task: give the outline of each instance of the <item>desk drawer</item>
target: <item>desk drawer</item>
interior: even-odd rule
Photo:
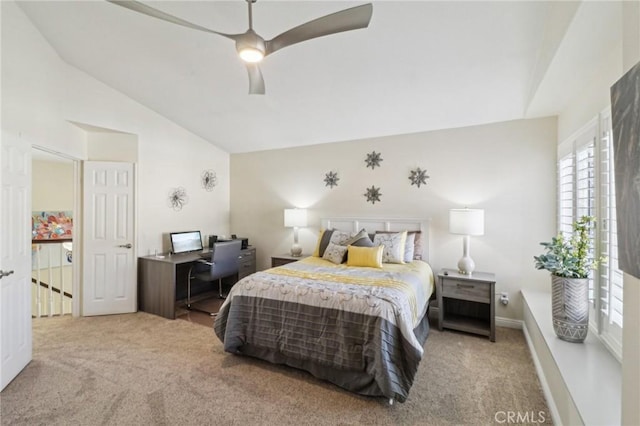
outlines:
[[[240,261],[255,260],[256,256],[256,249],[254,248],[249,248],[251,249],[247,249],[241,250],[239,258]]]
[[[248,249],[242,250],[241,254],[239,258],[239,266],[238,279],[241,279],[256,272],[256,252],[255,248]]]
[[[442,283],[442,296],[464,300],[468,300],[480,302],[490,303],[491,299],[491,286],[486,283],[462,280],[450,279],[444,279]]]

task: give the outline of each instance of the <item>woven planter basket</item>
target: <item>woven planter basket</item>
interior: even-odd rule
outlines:
[[[581,343],[587,338],[589,318],[588,279],[565,278],[552,275],[552,315],[554,331],[560,339],[570,342]]]

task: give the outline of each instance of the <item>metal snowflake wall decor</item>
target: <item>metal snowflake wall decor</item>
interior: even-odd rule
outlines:
[[[187,204],[189,199],[186,192],[185,188],[180,187],[170,189],[168,197],[168,205],[176,211],[180,211],[183,206]]]
[[[216,173],[212,170],[206,170],[202,172],[201,177],[201,183],[203,188],[207,191],[212,191],[216,185],[217,184],[217,180]]]
[[[373,171],[374,167],[380,167],[380,162],[384,160],[381,157],[381,153],[376,153],[374,150],[371,154],[367,154],[366,160],[365,158],[366,167],[371,167]]]
[[[338,185],[339,178],[337,174],[337,172],[329,171],[331,172],[326,173],[324,178],[325,186],[329,186],[331,188]]]
[[[415,185],[419,188],[421,184],[425,184],[426,186],[426,180],[431,177],[430,176],[426,174],[426,170],[422,170],[421,168],[416,168],[410,172],[409,180],[411,181],[411,185]]]
[[[376,188],[376,187],[372,185],[372,187],[366,189],[366,193],[364,194],[365,198],[366,196],[367,202],[372,202],[370,203],[375,204],[376,201],[380,203],[381,191],[380,193],[380,188]]]

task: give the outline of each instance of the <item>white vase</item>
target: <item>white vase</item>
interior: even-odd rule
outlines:
[[[552,315],[554,331],[559,338],[566,341],[580,343],[584,341],[587,336],[589,323],[588,279],[584,278],[565,278],[552,275]]]

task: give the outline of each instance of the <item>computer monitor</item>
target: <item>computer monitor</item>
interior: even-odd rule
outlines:
[[[177,254],[198,251],[202,251],[203,249],[201,235],[200,231],[190,231],[186,232],[176,232],[170,233],[170,237],[171,247],[172,253]]]

